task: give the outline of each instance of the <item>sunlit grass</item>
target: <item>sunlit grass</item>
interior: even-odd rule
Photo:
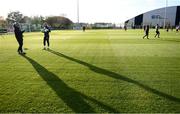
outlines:
[[[159,39],[154,38],[155,30],[150,30],[150,40],[141,38],[144,36],[143,30],[129,30],[126,32],[122,30],[89,30],[85,32],[79,31],[52,31],[50,41],[50,50],[43,50],[43,33],[24,33],[24,47],[27,54],[26,56],[19,55],[16,51],[18,47],[14,35],[0,36],[0,112],[83,112],[164,112],[170,113],[173,112],[180,112],[180,33],[170,31],[168,33],[161,29],[161,38]]]

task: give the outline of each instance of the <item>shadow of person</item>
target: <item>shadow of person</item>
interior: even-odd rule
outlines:
[[[166,39],[162,39],[161,41],[173,42],[176,43],[174,42],[179,43],[180,41],[180,40],[173,40],[175,39],[170,40]]]
[[[56,93],[59,97],[60,98],[64,101],[65,104],[71,108],[74,112],[79,113],[92,112],[90,113],[96,112],[93,109],[84,99],[91,101],[94,103],[95,103],[106,110],[108,112],[118,112],[118,111],[108,106],[97,100],[83,94],[70,87],[64,82],[58,76],[53,73],[49,71],[41,65],[34,60],[29,57],[22,55],[25,59],[29,61],[37,72],[42,78]]]
[[[121,75],[117,73],[101,68],[90,64],[80,60],[73,58],[59,52],[54,51],[52,50],[48,50],[48,52],[51,52],[53,54],[57,55],[57,56],[65,58],[72,61],[80,64],[87,67],[94,72],[105,75],[106,76],[119,80],[122,80],[126,82],[131,83],[140,87],[144,89],[145,90],[157,95],[162,97],[166,99],[168,99],[172,101],[180,103],[180,98],[175,97],[171,95],[164,93],[158,90],[152,88],[148,86],[137,81]]]

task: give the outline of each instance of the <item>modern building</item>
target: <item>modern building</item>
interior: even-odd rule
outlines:
[[[152,27],[156,26],[158,23],[160,27],[167,26],[176,26],[180,24],[180,6],[170,6],[172,7],[162,8],[158,9],[147,12],[139,15],[126,21],[125,24],[127,27],[131,27],[140,28],[144,26],[145,25],[150,25]]]

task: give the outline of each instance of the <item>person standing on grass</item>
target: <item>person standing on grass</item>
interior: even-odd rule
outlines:
[[[44,46],[44,49],[46,49],[46,42],[47,42],[48,48],[47,49],[49,49],[50,44],[49,40],[50,36],[49,37],[49,32],[51,32],[50,28],[47,23],[44,23],[44,26],[42,31],[44,34],[44,38],[43,42]]]
[[[127,25],[125,23],[124,28],[124,30],[127,31]]]
[[[180,31],[179,30],[179,26],[176,26],[176,32]]]
[[[148,40],[149,38],[149,25],[147,25],[145,29],[145,36],[143,36],[143,40],[146,36]]]
[[[14,33],[17,41],[19,45],[17,52],[20,54],[25,54],[27,53],[23,52],[23,48],[22,50],[23,46],[23,33],[26,31],[23,31],[25,30],[21,31],[20,26],[18,23],[14,23],[13,28],[14,26]]]
[[[170,24],[168,24],[167,29],[166,31],[169,32],[170,26]]]
[[[156,32],[155,39],[157,35],[159,39],[160,38],[159,25],[157,24],[155,28],[156,30]]]
[[[83,32],[85,32],[86,28],[87,27],[83,26]]]

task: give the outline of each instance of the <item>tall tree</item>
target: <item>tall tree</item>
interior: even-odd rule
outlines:
[[[52,28],[57,29],[69,29],[71,26],[73,22],[69,19],[65,17],[59,16],[53,16],[51,17],[47,17],[46,21]]]
[[[22,22],[24,17],[22,13],[18,11],[15,11],[13,12],[8,13],[8,15],[6,19],[8,23],[9,24],[13,24],[11,23],[17,22],[21,23],[21,20]]]
[[[44,21],[44,17],[42,16],[33,16],[35,17],[31,17],[31,23],[37,25],[39,24],[42,25]]]
[[[0,28],[6,28],[7,23],[6,22],[2,16],[0,16]]]

